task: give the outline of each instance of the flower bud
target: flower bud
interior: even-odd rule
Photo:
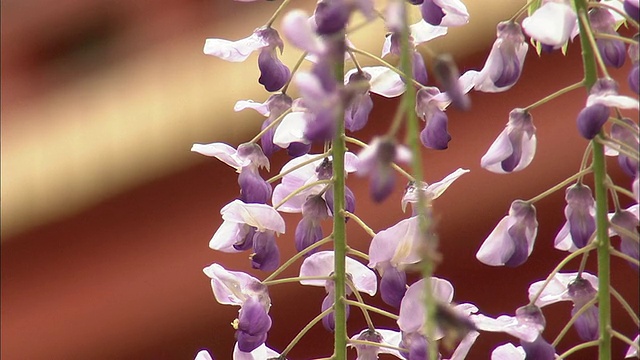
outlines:
[[[638,126],[631,120],[627,118],[620,119],[628,126],[624,126],[616,122],[612,125],[610,134],[611,138],[623,144],[627,145],[629,149],[638,149],[640,146],[639,131]],[[639,172],[639,165],[638,160],[630,157],[622,153],[618,153],[618,162],[623,171],[630,176],[633,177]]]
[[[448,148],[448,142],[452,139],[448,131],[448,116],[442,111],[435,111],[427,122],[426,127],[420,132],[420,140],[425,147],[437,150],[443,150]]]
[[[585,306],[590,301],[596,297],[597,292],[593,287],[590,282],[582,278],[577,278],[576,280],[569,284],[567,289],[570,297],[574,304],[571,314],[573,316]],[[574,326],[579,335],[582,340],[587,341],[597,340],[599,337],[599,329],[598,310],[596,306],[593,305],[580,315],[575,322]]]
[[[238,342],[238,348],[244,352],[250,352],[254,350],[265,342],[267,337],[267,333],[271,326],[272,322],[263,305],[256,299],[249,297],[243,304],[240,310],[237,325],[236,337]]]
[[[279,266],[280,260],[280,254],[275,239],[275,235],[273,231],[266,231],[262,232],[256,232],[253,239],[253,245],[254,253],[251,257],[252,267],[258,269],[265,271],[273,271]]]
[[[604,62],[607,66],[611,66],[619,69],[624,63],[625,59],[625,46],[623,42],[619,40],[597,38],[596,43],[597,47]],[[594,31],[601,33],[612,35],[619,35],[615,30],[615,20],[612,14],[607,9],[599,8],[594,8],[589,13],[589,17],[591,25]]]
[[[639,246],[638,239],[640,235],[638,228],[638,219],[631,211],[625,210],[621,210],[616,212],[610,220],[612,224],[620,228],[619,232],[614,226],[613,230],[619,235],[621,240],[620,245],[620,251],[633,258],[639,260],[640,256],[639,255],[640,251]],[[638,270],[638,266],[634,264],[630,263],[632,267]]]
[[[594,104],[586,107],[578,114],[577,121],[578,129],[581,135],[588,140],[593,139],[600,131],[602,127],[609,118],[609,109],[607,106],[600,104]]]
[[[380,280],[380,291],[382,299],[385,303],[396,308],[399,308],[403,297],[406,292],[406,287],[407,283],[406,278],[406,273],[392,266],[387,266]]]

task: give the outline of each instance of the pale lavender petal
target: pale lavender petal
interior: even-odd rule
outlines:
[[[536,306],[541,307],[561,301],[571,301],[571,298],[568,293],[567,289],[569,284],[576,279],[578,272],[573,272],[571,273],[557,273],[552,279],[539,296],[535,303]],[[539,291],[546,280],[542,280],[531,284],[528,291],[530,301]],[[584,271],[581,276],[592,285],[594,289],[598,289],[598,277]]]
[[[243,224],[230,221],[224,221],[210,240],[209,245],[211,249],[229,253],[240,252],[233,245],[241,241],[247,233],[247,227]]]
[[[334,270],[334,255],[333,251],[320,251],[306,258],[300,268],[300,277],[319,276],[328,276],[332,274]],[[361,263],[348,257],[346,259],[346,272],[351,275],[353,281],[355,286],[359,291],[367,293],[372,296],[377,292],[377,277],[371,270]],[[326,280],[301,280],[300,283],[304,285],[321,286],[325,286]]]
[[[308,16],[304,11],[295,9],[289,12],[285,15],[282,21],[282,31],[286,38],[296,47],[313,54],[323,53],[326,47],[320,38],[316,34],[315,30],[312,26]]]
[[[206,39],[203,51],[205,54],[215,56],[224,60],[234,62],[241,62],[246,60],[252,52],[253,52],[269,45],[267,40],[255,33],[254,33],[246,38],[236,41],[230,41],[222,39]]]
[[[364,67],[361,69],[371,76],[370,83],[370,92],[389,98],[396,97],[404,93],[405,89],[405,85],[401,78],[398,74],[386,67],[382,66],[373,66],[371,67]]]
[[[276,129],[273,138],[273,143],[285,149],[291,144],[297,142],[307,144],[309,144],[309,141],[305,139],[304,134],[308,123],[309,115],[305,112],[291,112],[285,116]]]
[[[442,36],[446,35],[448,30],[447,26],[435,26],[430,24],[423,20],[421,20],[415,24],[410,25],[410,31],[413,42],[416,46],[420,44]]]
[[[508,236],[507,231],[510,224],[509,217],[505,216],[498,224],[496,227],[483,243],[477,253],[476,258],[484,264],[494,266],[500,266],[505,264],[511,256],[514,250],[515,246]]]
[[[543,44],[558,48],[564,45],[569,39],[576,24],[577,18],[576,14],[569,4],[562,2],[552,2],[547,2],[522,22],[523,29],[527,35]]]
[[[573,252],[579,249],[577,247],[574,243],[572,239],[568,221],[564,225],[558,233],[554,241],[554,247],[559,250]]]
[[[381,338],[380,344],[385,345],[400,347],[400,343],[402,339],[402,335],[401,332],[392,330],[384,329],[380,329],[376,328],[375,331]],[[382,347],[378,347],[376,350],[376,354],[390,354],[395,356],[400,359],[405,359],[401,355],[399,351],[389,348]],[[351,337],[352,340],[360,339],[363,335],[368,333],[370,329],[366,329]],[[362,360],[369,359],[367,358],[358,357],[357,359]],[[354,345],[349,344],[352,348]]]
[[[265,286],[261,284],[259,280],[243,272],[228,271],[218,264],[215,263],[203,269],[204,273],[211,279],[211,283],[214,295],[216,299],[220,304],[235,305],[241,306],[249,296],[258,296],[267,301],[266,305],[269,304],[268,294]]]
[[[246,109],[252,109],[264,116],[269,116],[270,112],[269,107],[267,102],[261,103],[256,102],[252,100],[238,100],[234,106],[234,111],[238,112]]]
[[[203,155],[217,158],[223,162],[239,171],[239,169],[250,164],[250,160],[246,158],[242,158],[237,155],[237,151],[232,146],[222,143],[212,143],[208,144],[194,144],[191,149],[191,151],[199,153]]]
[[[242,223],[255,227],[261,232],[266,230],[270,230],[279,233],[285,233],[285,222],[279,213],[271,206],[264,204],[246,204],[239,200],[235,200],[222,208],[221,213],[224,220]]]
[[[516,347],[510,343],[505,344],[501,345],[494,349],[491,355],[491,360],[525,360],[526,355],[524,349],[520,346]]]
[[[269,348],[264,344],[258,347],[254,350],[249,353],[240,351],[236,342],[233,354],[233,360],[267,360],[271,358],[276,358],[281,355],[273,350]]]
[[[469,352],[471,347],[475,342],[480,333],[476,331],[470,331],[460,342],[449,360],[464,360]]]
[[[600,104],[609,107],[616,107],[622,109],[639,109],[639,101],[634,98],[622,95],[614,94],[604,94],[600,95],[596,94],[588,95],[586,106],[588,107],[596,104]]]
[[[452,183],[464,174],[471,171],[467,169],[458,168],[452,173],[446,176],[445,178],[438,182],[433,183],[427,186],[425,190],[426,195],[428,199],[432,200],[437,198],[444,193]]]
[[[630,346],[625,355],[625,358],[638,357],[639,352],[638,351],[638,347],[640,347],[640,335],[637,335],[633,341],[636,346]]]
[[[524,341],[532,342],[539,336],[540,331],[536,325],[527,323],[519,322],[515,317],[504,315],[502,315],[495,319],[481,314],[469,316],[471,320],[479,330],[494,332],[503,332],[518,338]]]
[[[435,3],[440,6],[445,14],[439,26],[445,26],[449,27],[454,26],[461,26],[467,24],[469,20],[469,14],[465,5],[459,0],[434,0],[434,4]]]
[[[418,222],[418,217],[416,216],[401,221],[389,228],[381,231],[376,234],[371,242],[369,250],[369,262],[368,266],[373,268],[386,262],[390,262],[393,267],[403,266],[419,262],[421,257],[418,251],[420,244],[420,238]]]
[[[421,279],[409,287],[401,303],[399,314],[399,318],[397,322],[401,330],[407,333],[416,332],[421,330],[425,319],[424,298],[425,279]],[[432,277],[430,281],[433,290],[432,295],[435,300],[445,303],[450,303],[453,298],[454,289],[451,283],[443,279]]]

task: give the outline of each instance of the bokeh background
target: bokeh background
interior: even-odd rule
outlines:
[[[42,0],[3,0],[2,5],[2,145],[1,359],[192,359],[199,349],[208,348],[217,359],[230,359],[234,340],[230,323],[237,315],[237,308],[217,304],[202,268],[214,262],[261,277],[265,275],[251,269],[246,253],[226,255],[209,249],[208,241],[221,222],[219,209],[238,194],[235,171],[218,161],[189,152],[191,144],[221,141],[235,146],[253,136],[264,118],[250,111],[233,113],[233,104],[239,99],[265,100],[268,96],[257,82],[256,56],[241,64],[228,63],[201,54],[205,37],[240,39],[267,20],[280,2],[245,3],[228,0],[58,0],[55,4]],[[538,152],[532,165],[520,173],[502,177],[479,168],[479,159],[505,125],[510,109],[530,104],[556,90],[582,79],[578,44],[571,44],[566,57],[558,52],[540,57],[530,50],[521,80],[511,91],[500,94],[471,93],[472,112],[449,110],[450,148],[444,152],[425,151],[424,162],[427,182],[437,181],[460,166],[471,169],[434,204],[444,261],[436,273],[455,284],[455,302],[473,302],[489,316],[511,313],[526,302],[528,283],[542,279],[565,254],[553,250],[553,240],[564,220],[564,194],[562,190],[536,204],[540,227],[533,255],[525,265],[515,269],[492,268],[475,261],[475,252],[515,198],[528,199],[568,177],[578,169],[586,143],[575,131],[575,118],[586,98],[581,89],[532,111],[538,132]],[[428,45],[434,52],[452,52],[461,70],[481,68],[495,36],[495,23],[510,17],[520,3],[494,0],[468,3],[471,23]],[[274,324],[267,343],[281,351],[304,324],[318,313],[325,290],[291,284],[272,288]],[[398,200],[405,185],[400,180],[393,198],[380,205],[369,202],[366,180],[351,176],[347,182],[358,198],[356,213],[378,232],[403,217]],[[289,355],[293,359],[330,356],[331,336],[318,326]],[[638,312],[638,274],[622,261],[613,261],[613,284]],[[398,101],[376,97],[370,127],[357,135],[366,140],[385,131]],[[570,304],[558,304],[545,309],[548,325],[544,335],[551,342],[569,318]],[[369,25],[350,38],[357,45],[378,53],[384,32],[382,25]],[[469,359],[487,359],[494,346],[514,339],[498,334],[481,334]],[[638,330],[614,300],[613,325],[631,338]],[[278,239],[283,256],[293,255],[292,233],[299,218],[285,215],[288,232]],[[365,252],[369,239],[354,223],[349,225],[349,242]],[[610,160],[610,175],[624,187],[632,181]],[[356,333],[365,326],[360,313],[352,308],[350,331]],[[300,54],[297,50],[286,46],[284,58],[291,65]],[[563,351],[576,341],[573,329],[557,349]],[[276,171],[288,158],[280,152],[270,166]],[[615,341],[614,358],[621,358],[627,347]],[[388,319],[373,317],[377,325],[394,327]],[[626,80],[627,67],[611,73]],[[575,358],[594,358],[593,352],[584,351]],[[588,262],[588,270],[596,268],[593,255]],[[296,276],[295,266],[284,274]],[[575,270],[579,263],[571,262],[568,269]]]

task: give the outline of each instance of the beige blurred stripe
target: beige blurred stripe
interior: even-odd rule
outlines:
[[[201,51],[204,40],[193,35],[140,53],[96,75],[57,89],[24,107],[2,112],[2,202],[2,239],[41,224],[68,216],[133,187],[190,166],[200,158],[188,151],[192,142],[232,141],[247,138],[247,132],[258,128],[263,118],[250,111],[235,114],[231,109],[236,100],[250,98],[261,101],[268,97],[256,82],[258,71],[253,57],[243,64],[229,63],[203,55]],[[520,3],[506,0],[491,2],[491,8],[485,1],[467,1],[472,18],[469,25],[459,29],[452,29],[450,36],[433,44],[435,50],[453,52],[459,57],[487,47],[495,35],[495,22],[509,17]],[[373,24],[350,37],[354,44],[378,54],[384,32],[382,24]],[[283,60],[290,64],[296,61],[299,52],[288,47]],[[244,27],[247,34],[254,28],[249,18],[235,25]]]

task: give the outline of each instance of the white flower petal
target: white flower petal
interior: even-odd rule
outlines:
[[[209,243],[209,247],[214,250],[231,253],[240,252],[233,247],[233,245],[241,241],[247,233],[246,227],[242,224],[230,221],[223,221],[223,222],[211,239]]]
[[[393,226],[377,233],[372,239],[369,250],[369,262],[368,266],[373,268],[386,262],[390,262],[392,266],[401,268],[406,265],[417,263],[422,259],[418,251],[420,244],[418,217],[415,216],[408,219],[404,219]]]
[[[625,359],[626,358],[638,357],[638,349],[637,347],[640,346],[640,335],[637,335],[633,341],[636,345],[636,347],[633,346],[630,346],[625,355]]]
[[[191,151],[199,153],[206,156],[215,157],[223,162],[239,171],[241,168],[250,164],[250,160],[247,158],[242,158],[237,155],[237,151],[232,146],[222,143],[212,143],[208,144],[194,144],[191,149]]]
[[[502,168],[501,162],[512,154],[513,150],[508,134],[508,128],[505,128],[499,135],[481,159],[481,166],[490,171],[496,173],[507,173]]]
[[[524,32],[532,38],[539,41],[544,44],[558,48],[564,45],[570,37],[576,25],[577,17],[570,5],[564,2],[556,2],[548,1],[531,15],[523,20],[522,25]]]
[[[255,288],[255,284],[260,284],[259,280],[243,272],[228,271],[218,264],[215,263],[203,269],[203,272],[211,279],[211,283],[214,295],[217,301],[221,304],[234,305],[241,306],[247,297],[256,294],[251,289]]]
[[[261,37],[254,33],[246,38],[236,41],[230,41],[222,39],[206,39],[203,51],[205,54],[215,56],[224,60],[234,62],[241,62],[246,60],[251,53],[268,45],[268,43]]]
[[[557,235],[554,242],[554,247],[559,250],[573,252],[578,250],[573,241],[570,232],[569,223],[565,222],[564,226],[561,229]]]
[[[576,271],[571,273],[557,273],[541,293],[535,303],[536,306],[541,307],[561,301],[571,301],[567,288],[570,283],[575,280],[578,273]],[[543,280],[531,284],[528,291],[529,293],[529,300],[533,300],[533,298],[540,290],[545,281]],[[592,285],[594,289],[598,290],[598,278],[595,276],[584,271],[581,276]]]
[[[262,103],[256,102],[252,100],[238,100],[234,106],[234,111],[238,112],[246,109],[252,109],[256,111],[262,115],[268,117],[270,113],[267,103]]]
[[[469,316],[471,320],[479,330],[494,332],[504,332],[527,342],[533,342],[540,334],[540,332],[536,325],[534,325],[527,323],[521,323],[514,317],[502,315],[495,319],[481,314]]]
[[[423,20],[421,20],[415,24],[410,25],[410,31],[413,42],[415,46],[420,44],[442,36],[446,35],[448,30],[447,25],[439,26],[435,26],[430,24]]]
[[[442,19],[441,26],[461,26],[467,24],[469,20],[469,15],[466,6],[459,0],[434,0],[435,4],[441,7],[445,15]]]
[[[277,233],[285,233],[285,224],[284,220],[278,212],[271,206],[264,204],[251,203],[247,204],[237,199],[222,208],[221,212],[223,220],[246,224],[257,228],[260,232],[268,230],[274,231]]]
[[[514,251],[514,245],[507,235],[507,231],[509,224],[509,216],[504,216],[496,227],[483,243],[477,253],[476,258],[484,264],[494,266],[502,266],[507,261]]]
[[[409,287],[406,292],[404,297],[401,302],[399,314],[398,325],[403,332],[417,332],[422,330],[425,317],[424,300],[424,295],[425,279],[421,279]],[[435,300],[449,304],[453,298],[454,289],[450,282],[441,278],[432,277],[430,281],[432,288],[432,295]]]
[[[282,148],[287,148],[292,142],[299,142],[309,144],[309,141],[304,138],[304,134],[307,124],[307,113],[303,112],[295,112],[295,111],[286,115],[276,129],[274,133],[273,142],[275,144]]]
[[[351,275],[354,285],[359,291],[367,293],[372,296],[377,292],[377,277],[371,270],[361,263],[353,259],[346,257],[346,272]],[[334,251],[320,251],[306,258],[300,268],[300,277],[317,276],[328,276],[332,274],[334,270]],[[304,285],[319,286],[325,286],[327,280],[301,280],[300,283]]]
[[[426,191],[428,198],[432,200],[437,198],[444,193],[453,182],[466,173],[471,171],[467,169],[458,168],[452,173],[446,176],[445,178],[438,182],[433,183],[427,186]]]
[[[370,83],[370,92],[389,98],[396,97],[404,93],[405,89],[405,85],[400,76],[388,68],[383,66],[374,66],[370,67],[364,67],[361,69],[371,76]]]
[[[621,95],[605,94],[603,95],[589,95],[587,99],[587,107],[596,104],[601,104],[605,106],[612,107],[616,107],[622,109],[638,109],[640,104],[638,100],[631,97]]]
[[[520,346],[516,347],[510,343],[505,344],[501,345],[494,349],[491,355],[491,360],[525,360],[526,355],[524,349]]]
[[[213,360],[212,356],[211,356],[207,350],[202,350],[198,352],[195,358],[195,360]]]

